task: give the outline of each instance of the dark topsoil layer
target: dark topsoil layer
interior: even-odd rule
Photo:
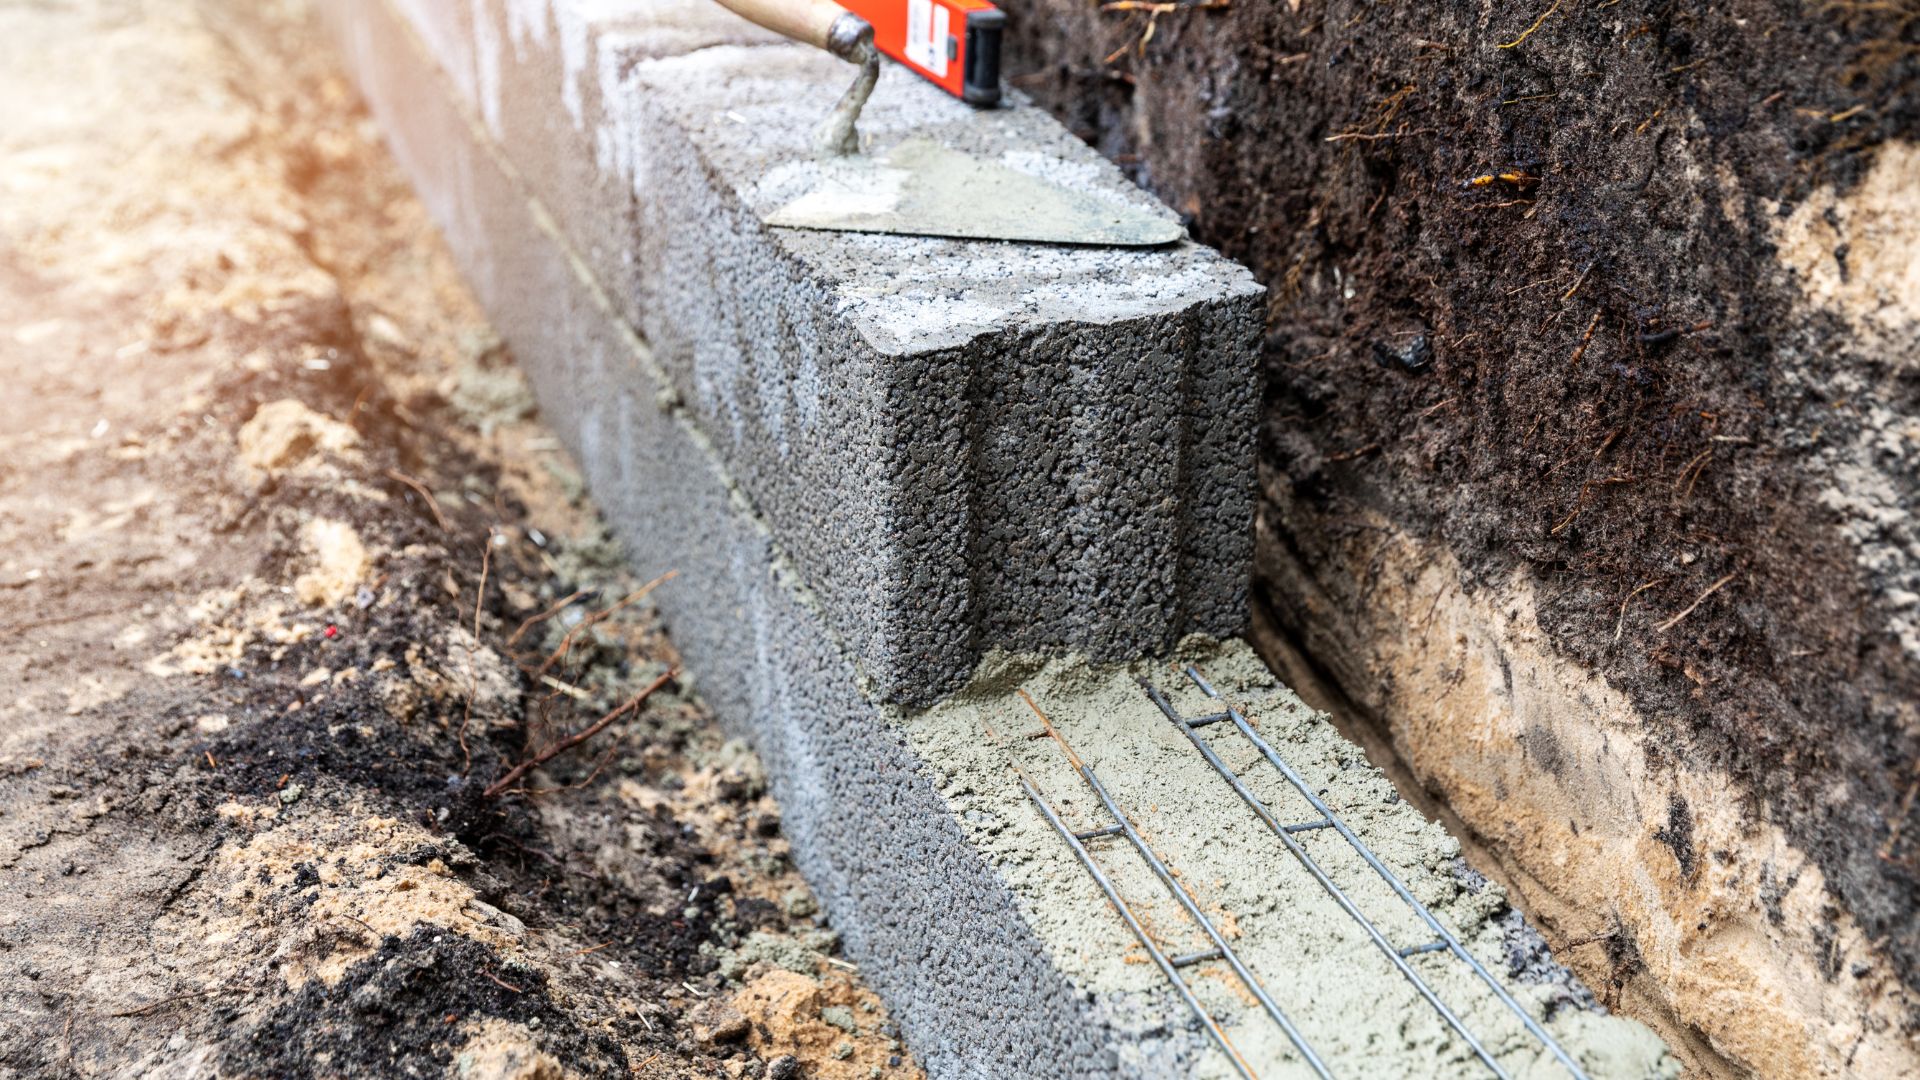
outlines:
[[[1920,411],[1917,378],[1805,305],[1761,236],[1819,186],[1856,187],[1882,145],[1920,127],[1920,5],[1619,1],[1554,7],[1524,43],[1504,49],[1550,7],[1441,6],[1241,0],[1163,13],[1143,47],[1148,17],[1073,0],[1007,0],[1011,80],[1189,217],[1195,237],[1248,264],[1271,290],[1262,483],[1289,496],[1263,506],[1267,528],[1314,572],[1363,508],[1449,546],[1476,586],[1525,566],[1542,585],[1542,621],[1557,648],[1630,694],[1676,759],[1729,769],[1822,868],[1833,890],[1910,986],[1920,985],[1920,825],[1906,796],[1920,742],[1913,721],[1920,671],[1884,627],[1883,598],[1820,502],[1815,446],[1852,440],[1861,421],[1832,388],[1848,372],[1902,418]],[[1671,634],[1649,629],[1733,574]],[[1623,598],[1650,581],[1623,640],[1613,640]],[[1912,462],[1888,464],[1904,506],[1917,491]],[[1265,598],[1283,624],[1300,616],[1268,587]]]

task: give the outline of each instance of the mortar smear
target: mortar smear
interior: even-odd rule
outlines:
[[[1228,1078],[1232,1071],[1071,853],[1023,793],[1010,766],[1017,763],[1076,831],[1107,825],[1105,812],[1055,743],[1018,693],[1024,689],[1090,767],[1320,1056],[1337,1075],[1484,1076],[1485,1067],[1142,692],[1135,679],[1149,676],[1184,716],[1218,710],[1166,660],[1114,666],[995,653],[954,698],[902,720],[957,819],[1006,880],[1060,968],[1098,1002],[1115,1028],[1140,1034],[1130,1068]],[[1320,715],[1279,684],[1245,644],[1194,637],[1182,644],[1175,661],[1195,664],[1342,818],[1595,1078],[1675,1077],[1680,1069],[1656,1035],[1635,1021],[1609,1015],[1538,947],[1539,938],[1510,912],[1500,888],[1466,869],[1456,840],[1400,799],[1390,782]],[[1409,961],[1513,1077],[1565,1077],[1566,1073],[1465,965],[1443,952]],[[1226,965],[1215,961],[1184,969],[1201,1001],[1221,1020],[1236,1048],[1263,1077],[1312,1075]],[[1209,944],[1123,837],[1089,842],[1099,863],[1169,955],[1200,950]],[[1335,832],[1301,833],[1303,844],[1396,947],[1424,943],[1433,935]],[[1231,725],[1217,724],[1199,733],[1283,822],[1310,822],[1317,814]]]

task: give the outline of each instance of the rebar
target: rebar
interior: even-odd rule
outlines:
[[[1239,709],[1229,702],[1190,664],[1183,672],[1205,695],[1224,706],[1223,713],[1210,713],[1192,721],[1184,720],[1156,688],[1142,680],[1145,692],[1333,898],[1363,929],[1396,967],[1498,1078],[1508,1074],[1407,962],[1407,957],[1446,950],[1464,962],[1522,1024],[1577,1080],[1587,1080],[1586,1074],[1573,1059],[1437,918],[1259,734]],[[1434,941],[1401,949],[1395,948],[1375,924],[1365,916],[1295,838],[1295,833],[1332,827],[1437,936]],[[1285,826],[1197,734],[1194,728],[1218,722],[1223,715],[1320,815],[1320,820]]]
[[[1158,947],[1110,880],[1100,869],[1076,833],[1069,829],[1034,785],[1022,774],[1019,779],[1022,787],[1047,821],[1066,842],[1115,910],[1223,1051],[1239,1075],[1249,1080],[1256,1080],[1255,1073],[1235,1048],[1218,1022],[1198,999],[1178,970],[1179,966]]]
[[[1213,948],[1179,958],[1189,964],[1212,959],[1209,953],[1219,954],[1285,1035],[1305,1062],[1324,1080],[1332,1080],[1332,1074],[1305,1038],[1190,895],[1177,881],[1170,869],[1139,833],[1126,813],[1108,792],[1091,767],[1084,761],[1036,703],[1022,691],[1022,697],[1112,819],[1112,826],[1070,835],[1077,845],[1081,834],[1106,835],[1116,827],[1212,944]],[[1092,869],[1090,858],[1082,858]]]

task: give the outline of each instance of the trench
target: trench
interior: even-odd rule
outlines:
[[[1899,1031],[1899,1002],[1859,1018],[1848,1011],[1860,1004],[1849,984],[1837,984],[1834,972],[1871,960],[1879,945],[1871,945],[1858,926],[1851,926],[1841,916],[1819,913],[1827,895],[1817,872],[1800,872],[1804,858],[1787,842],[1765,831],[1757,843],[1740,832],[1755,820],[1733,786],[1708,769],[1689,769],[1684,753],[1667,753],[1667,771],[1656,773],[1649,768],[1649,737],[1668,736],[1668,746],[1655,746],[1655,752],[1672,748],[1674,732],[1705,730],[1728,745],[1728,708],[1713,702],[1720,725],[1687,723],[1699,720],[1699,711],[1684,712],[1674,727],[1647,733],[1641,701],[1624,701],[1611,685],[1593,674],[1595,665],[1581,665],[1554,647],[1565,643],[1565,636],[1542,630],[1540,607],[1532,605],[1531,580],[1491,580],[1516,564],[1504,551],[1521,531],[1521,525],[1507,525],[1510,535],[1483,523],[1463,554],[1451,536],[1444,543],[1434,539],[1436,528],[1413,533],[1438,512],[1424,503],[1409,510],[1409,499],[1419,503],[1420,486],[1386,491],[1365,471],[1386,465],[1416,478],[1433,472],[1458,484],[1462,458],[1470,454],[1447,429],[1423,438],[1407,438],[1404,446],[1391,443],[1369,427],[1380,417],[1431,416],[1456,400],[1434,400],[1447,379],[1463,379],[1465,363],[1458,352],[1447,352],[1463,338],[1455,334],[1448,345],[1437,348],[1438,332],[1428,339],[1427,323],[1464,317],[1465,305],[1443,297],[1422,312],[1395,301],[1394,292],[1412,278],[1393,262],[1400,257],[1400,247],[1383,253],[1374,249],[1364,268],[1371,282],[1355,276],[1357,253],[1369,243],[1376,247],[1383,241],[1366,235],[1374,224],[1356,210],[1357,203],[1378,206],[1398,181],[1399,172],[1389,168],[1384,177],[1363,171],[1332,177],[1323,161],[1299,160],[1310,156],[1296,146],[1259,166],[1280,175],[1275,186],[1298,185],[1303,177],[1329,180],[1329,189],[1315,207],[1315,213],[1325,209],[1342,219],[1318,235],[1306,229],[1315,247],[1301,251],[1291,264],[1296,273],[1284,273],[1284,258],[1295,256],[1280,228],[1257,235],[1253,226],[1238,234],[1231,227],[1257,221],[1256,210],[1229,198],[1225,211],[1206,222],[1206,205],[1199,196],[1210,193],[1210,174],[1230,172],[1232,145],[1224,128],[1219,131],[1188,123],[1181,110],[1191,105],[1169,106],[1169,99],[1142,94],[1141,122],[1132,129],[1145,141],[1158,124],[1174,131],[1206,134],[1146,147],[1144,154],[1133,154],[1111,136],[1127,124],[1127,106],[1092,117],[1091,134],[1115,158],[1130,158],[1141,178],[1196,219],[1195,235],[1205,239],[1212,232],[1224,251],[1251,264],[1283,297],[1284,303],[1303,307],[1278,318],[1270,308],[1263,361],[1268,373],[1282,382],[1267,398],[1267,424],[1261,448],[1262,469],[1275,469],[1274,477],[1260,477],[1276,488],[1297,487],[1316,503],[1305,508],[1287,504],[1293,494],[1268,489],[1260,516],[1261,535],[1254,554],[1258,564],[1254,639],[1277,669],[1335,716],[1337,725],[1393,778],[1399,792],[1393,797],[1422,810],[1426,817],[1397,817],[1387,824],[1426,836],[1439,836],[1431,821],[1448,825],[1480,868],[1505,882],[1516,902],[1532,910],[1561,948],[1562,957],[1583,973],[1606,1004],[1631,1017],[1643,1017],[1659,1027],[1671,1045],[1700,1073],[1766,1071],[1766,1062],[1777,1074],[1810,1074],[1834,1067],[1834,1033],[1821,1045],[1806,1045],[1807,1017],[1819,1017],[1845,1037],[1845,1023],[1862,1027],[1863,1063],[1883,1067],[1899,1063],[1901,1048],[1895,1037],[1886,1033]],[[1603,380],[1593,415],[1584,415],[1585,431],[1548,430],[1555,450],[1575,454],[1581,450],[1574,437],[1605,434],[1604,424],[1622,420],[1617,411],[1628,411],[1628,420],[1636,406],[1656,401],[1659,384],[1651,372],[1656,361],[1695,348],[1694,339],[1681,341],[1679,333],[1655,328],[1643,316],[1637,337],[1631,320],[1619,323],[1620,332],[1598,340],[1588,367],[1581,368],[1582,378]],[[627,86],[613,93],[603,86],[603,107],[612,102],[629,102],[635,87],[658,93],[664,102],[658,122],[706,131],[695,120],[706,111],[679,115],[673,111],[692,107],[662,90],[668,71],[678,71],[693,61],[677,58],[664,64],[645,86]],[[1559,513],[1565,513],[1565,502],[1575,506],[1569,524],[1586,506],[1586,484],[1571,476],[1551,492],[1523,492],[1527,505],[1492,505],[1493,511],[1512,511],[1499,520],[1519,523],[1552,501]],[[1584,286],[1596,294],[1605,287],[1608,302],[1618,308],[1633,285],[1606,267],[1588,277],[1598,259],[1589,259],[1584,272],[1575,267],[1539,267],[1542,275],[1568,270],[1569,291],[1551,290],[1552,296],[1571,296]],[[688,409],[695,419],[685,434],[703,455],[736,455],[751,460],[759,452],[753,440],[722,446],[703,441],[717,420],[694,409]],[[1636,146],[1636,175],[1646,175],[1638,189],[1662,193],[1665,175],[1647,164],[1679,141],[1658,136]],[[627,204],[603,206],[590,201],[584,220],[563,222],[563,229],[597,229],[606,224],[618,234],[628,230]],[[1404,241],[1406,252],[1419,252],[1423,259],[1446,258],[1414,245],[1421,241],[1421,226],[1401,218],[1392,230],[1380,225],[1380,230]],[[1503,402],[1496,402],[1498,416],[1479,418],[1492,432],[1487,440],[1505,449],[1519,441],[1504,427],[1512,416]],[[554,333],[535,299],[522,314],[522,336],[535,342]],[[762,503],[770,493],[786,498],[778,484],[786,475],[777,469],[766,473],[740,473]],[[706,646],[711,664],[738,652],[729,637],[734,626],[713,626]],[[1637,454],[1636,459],[1656,459],[1664,448],[1650,448],[1644,430],[1636,429],[1620,439],[1619,454]],[[838,903],[834,918],[853,922],[872,912],[858,910],[859,891],[849,888],[839,900],[829,891],[829,908]],[[1086,645],[1079,638],[1038,640],[1016,639],[999,642],[1009,647],[1063,650]],[[510,122],[508,134],[501,136],[512,151],[542,161],[550,157],[537,145],[521,144],[535,137],[520,135]],[[1447,210],[1460,219],[1454,224],[1465,232],[1465,222],[1501,221],[1495,217],[1467,217],[1469,211],[1511,209],[1512,204],[1482,200],[1485,206]],[[1668,702],[1687,691],[1681,682],[1694,674],[1658,673],[1665,681],[1658,689]],[[971,835],[975,846],[991,850],[1007,830],[994,831],[992,824],[978,824],[982,831]],[[954,750],[934,741],[919,749],[923,758],[943,767]],[[1036,609],[1080,609],[1066,589],[1057,596],[1048,593]],[[1692,626],[1726,627],[1726,611],[1716,602]],[[1724,573],[1719,552],[1709,552],[1710,557],[1690,573],[1708,578]],[[866,725],[878,700],[849,700],[846,709]],[[822,842],[813,845],[816,867],[834,867],[835,845]],[[540,98],[526,98],[528,118],[539,122],[556,107]],[[697,55],[697,63],[732,63],[733,53],[721,47]],[[689,169],[680,174],[700,184],[727,182],[707,169]],[[1565,365],[1565,357],[1556,345],[1527,360]],[[623,281],[629,270],[617,266],[587,268],[613,281]],[[852,625],[864,625],[859,603],[852,603],[851,609],[832,613]],[[991,575],[996,569],[990,552],[974,552],[980,575]],[[1738,663],[1748,663],[1743,652],[1730,670],[1705,661],[1711,676],[1738,675]],[[1333,527],[1316,529],[1312,520],[1304,527],[1285,515],[1296,508],[1302,522],[1318,514]],[[1004,823],[1009,815],[1007,806],[979,808],[988,820]],[[512,75],[545,82],[551,73],[532,65]],[[908,957],[896,975],[903,979],[926,975],[924,970],[909,970],[921,957]],[[781,528],[793,528],[793,522],[777,513],[766,524],[782,541]],[[738,702],[737,713],[750,724],[761,701]],[[1114,604],[1109,614],[1125,626],[1138,612]],[[1340,308],[1345,300],[1353,300],[1357,325],[1345,325]],[[1031,851],[1019,849],[1010,855],[1010,866],[1019,867],[1031,862]],[[802,681],[781,670],[781,680],[770,680],[767,686],[797,686]],[[1702,430],[1684,425],[1677,442],[1706,437]],[[877,925],[876,942],[895,929],[884,919],[867,919]],[[561,64],[567,87],[578,89],[578,71]],[[1046,904],[1027,910],[1030,922],[1046,922]],[[644,539],[646,527],[660,527],[651,517],[635,518],[642,523],[631,529]],[[816,573],[830,562],[822,554],[800,570]],[[1081,881],[1081,903],[1091,903],[1092,911],[1098,911],[1098,896],[1089,893]],[[1552,559],[1535,548],[1522,554],[1535,565]],[[1140,980],[1116,973],[1116,986],[1123,992]],[[1698,593],[1675,581],[1671,590],[1683,600]],[[1222,551],[1241,540],[1236,536],[1216,536],[1215,543]],[[789,657],[773,650],[766,650],[768,666],[786,662]],[[1151,713],[1142,713],[1142,723],[1167,735],[1164,724],[1157,724]],[[635,193],[667,191],[671,184],[638,185]],[[1609,579],[1590,583],[1589,593],[1604,597]],[[1481,464],[1502,476],[1503,462],[1497,455]],[[1546,415],[1539,400],[1527,399],[1528,415]],[[1721,526],[1742,524],[1745,519],[1723,515],[1714,520]],[[995,790],[1001,796],[1019,796],[1002,778]],[[1191,860],[1204,862],[1213,855],[1205,849],[1187,852]],[[1434,175],[1463,163],[1451,160],[1433,164]],[[1792,1001],[1769,999],[1779,987],[1798,997]],[[467,123],[479,142],[489,142],[484,127]],[[1311,548],[1295,551],[1287,545],[1300,535]],[[854,668],[848,655],[833,655],[827,661]],[[721,127],[722,143],[742,135],[729,127]],[[1188,70],[1183,76],[1207,84],[1210,76]],[[602,302],[601,313],[617,320],[621,312]],[[622,415],[621,424],[645,422],[646,416]],[[1343,336],[1353,336],[1358,348],[1339,348]],[[1669,612],[1679,606],[1656,594],[1646,601],[1661,600]],[[851,869],[835,869],[851,882],[861,874]],[[1613,783],[1620,787],[1618,799],[1603,798]],[[948,799],[968,797],[967,788],[954,788]],[[1547,367],[1543,379],[1551,383],[1560,367]],[[750,224],[735,228],[735,232],[758,237]],[[809,622],[800,632],[802,641],[815,636]],[[1509,314],[1520,307],[1507,304],[1489,308]],[[836,533],[823,552],[833,552],[833,544],[846,544]],[[792,724],[814,723],[816,717],[794,716]],[[831,486],[834,473],[821,473],[826,479],[813,486]],[[1715,965],[1731,973],[1715,983]],[[1372,184],[1386,183],[1386,190],[1376,199]],[[787,106],[789,95],[770,103],[770,108]],[[1601,184],[1613,199],[1620,194],[1616,186]],[[587,273],[581,260],[574,258],[574,273]],[[834,771],[821,769],[822,784],[828,784]],[[562,150],[586,160],[577,145]],[[1855,1066],[1855,1053],[1846,1051],[1846,1067]],[[711,217],[710,209],[679,217]],[[1519,262],[1526,252],[1511,249],[1507,253]],[[1057,864],[1063,851],[1052,846],[1052,861]],[[1357,152],[1348,152],[1341,161],[1354,164]],[[649,208],[651,194],[642,194],[641,209]],[[964,806],[956,811],[961,822],[969,822]],[[1590,328],[1599,326],[1601,314],[1585,322]],[[1240,602],[1235,595],[1224,606],[1235,610]],[[545,132],[544,123],[528,123],[527,128]],[[1807,731],[1796,730],[1794,740],[1808,740]],[[1769,883],[1784,876],[1786,884],[1777,889]],[[904,603],[901,611],[919,611],[914,603]],[[1617,368],[1623,374],[1616,380],[1604,380]],[[1077,728],[1078,733],[1092,739],[1091,728]],[[1524,181],[1499,181],[1497,176],[1487,183],[1520,184]],[[1629,571],[1615,567],[1608,572],[1617,577]],[[1467,509],[1489,509],[1479,503],[1467,503]],[[1089,917],[1089,907],[1076,907],[1082,917]],[[1512,616],[1504,610],[1509,600],[1515,603]],[[594,402],[574,402],[575,409],[583,409]],[[1650,624],[1642,608],[1639,626]],[[634,120],[620,112],[618,124]],[[1157,752],[1152,748],[1138,748],[1145,756]],[[1393,273],[1381,273],[1387,263],[1394,265]],[[929,1031],[946,1021],[930,1020]],[[1585,522],[1604,517],[1596,510]],[[1584,381],[1576,390],[1595,390]],[[946,675],[965,675],[959,666]],[[1381,505],[1360,505],[1371,497]],[[1604,451],[1616,436],[1605,436]],[[1586,340],[1580,340],[1580,354],[1586,353]],[[1143,486],[1140,477],[1130,477],[1135,486]],[[1338,79],[1346,78],[1350,67],[1341,70]],[[555,386],[567,385],[569,380],[555,379]],[[607,222],[592,216],[607,212]],[[1291,465],[1298,465],[1294,475],[1285,471]],[[1515,373],[1515,382],[1531,372]],[[1252,10],[1252,6],[1238,6],[1235,11]],[[1328,750],[1329,755],[1340,758],[1340,751]],[[1031,269],[1011,268],[1020,273],[1031,273]],[[1566,311],[1557,311],[1554,317],[1567,317]],[[899,955],[908,955],[912,949],[899,949]],[[1489,374],[1505,376],[1505,368]],[[1657,356],[1648,350],[1669,350]],[[1361,392],[1376,396],[1371,403]],[[892,700],[923,700],[919,698],[888,698]],[[1065,150],[1082,151],[1068,143]],[[1465,568],[1455,558],[1472,563]],[[1125,739],[1125,732],[1108,735]],[[1702,956],[1712,963],[1695,963]],[[1577,527],[1568,536],[1581,536]],[[1663,517],[1661,527],[1673,525]],[[659,119],[671,113],[678,119]],[[722,191],[722,201],[733,197]],[[698,634],[686,634],[690,643]],[[1598,365],[1602,358],[1612,367]],[[1722,860],[1721,851],[1733,853]],[[554,411],[569,411],[565,404]],[[1210,95],[1220,88],[1208,86]],[[1527,617],[1518,617],[1523,606]],[[1587,607],[1606,607],[1601,602]],[[1498,559],[1487,552],[1500,552]]]

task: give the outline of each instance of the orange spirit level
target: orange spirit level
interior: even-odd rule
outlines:
[[[842,7],[868,21],[874,27],[874,44],[878,49],[954,95],[974,105],[995,106],[1000,98],[1000,47],[1005,15],[987,0],[840,0]]]

